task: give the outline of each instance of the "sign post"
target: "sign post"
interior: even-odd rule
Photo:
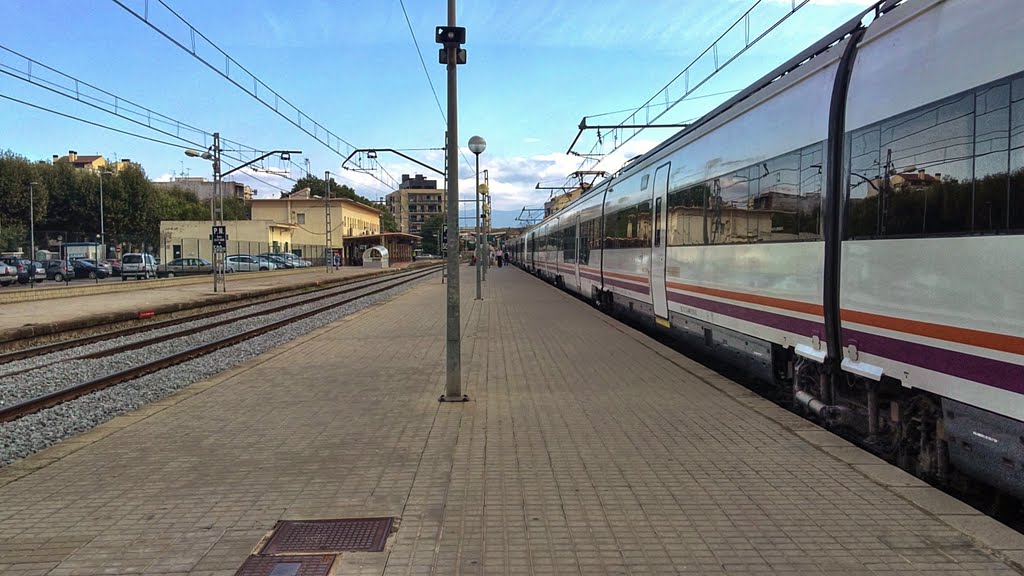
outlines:
[[[226,230],[226,226],[222,225],[213,225],[210,238],[212,242],[214,257],[214,276],[216,277],[217,272],[216,268],[218,261],[224,269],[220,271],[222,275],[226,273],[226,261],[225,256],[228,237]],[[215,281],[215,292],[217,286]]]

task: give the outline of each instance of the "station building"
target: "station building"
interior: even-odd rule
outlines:
[[[344,261],[349,263],[359,246],[367,245],[375,239],[378,243],[389,242],[392,263],[411,259],[412,249],[403,246],[411,241],[407,234],[396,237],[381,234],[379,209],[344,198],[332,198],[327,203],[320,197],[310,197],[306,194],[274,199],[253,199],[251,205],[251,220],[225,221],[228,237],[227,254],[258,254],[270,252],[292,252],[316,264],[323,264],[327,246],[326,237],[327,221],[330,221],[331,235],[330,250],[344,254]],[[162,221],[160,229],[159,257],[164,262],[177,258],[197,257],[212,260],[213,249],[210,237],[213,221]]]

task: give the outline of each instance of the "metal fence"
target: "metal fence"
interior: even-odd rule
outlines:
[[[229,256],[238,255],[257,255],[269,253],[292,253],[316,266],[325,266],[325,247],[321,245],[301,245],[297,244],[239,241],[228,240],[225,255]],[[162,263],[179,258],[201,258],[213,261],[213,247],[210,239],[188,238],[168,238],[160,247],[160,256]]]

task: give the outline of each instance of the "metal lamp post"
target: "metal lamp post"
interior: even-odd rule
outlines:
[[[29,183],[30,195],[30,261],[34,261],[36,252],[34,234],[34,186],[40,183],[33,181]],[[34,287],[34,282],[35,274],[33,269],[31,275],[30,273],[31,282],[30,286]]]
[[[103,258],[107,258],[107,236],[103,221],[103,174],[113,174],[113,172],[106,170],[99,170],[100,178],[100,244],[103,248]],[[100,255],[96,253],[96,263],[99,264],[100,259]]]
[[[475,172],[476,180],[475,196],[476,212],[475,228],[476,240],[476,300],[482,300],[481,289],[481,269],[482,265],[481,248],[480,198],[479,167],[479,156],[486,150],[486,143],[485,139],[479,136],[473,136],[469,141],[469,147],[472,153],[474,153],[476,161],[476,168]]]

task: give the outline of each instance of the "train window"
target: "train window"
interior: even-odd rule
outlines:
[[[575,263],[576,259],[576,232],[575,225],[572,224],[562,230],[562,241],[563,261],[570,263]]]
[[[878,238],[913,235],[947,235],[972,231],[974,115],[975,97],[971,93],[901,115],[852,133],[849,141],[847,231],[849,238]]]
[[[1008,217],[1008,226],[1010,230],[1019,231],[1024,230],[1024,147],[1015,149],[1010,152],[1010,187]]]
[[[645,190],[648,188],[649,178],[649,174],[644,174],[641,180],[641,190]]]
[[[609,249],[625,248],[627,240],[627,231],[629,226],[630,214],[635,214],[635,206],[629,206],[606,214],[605,219],[605,241],[604,248]]]
[[[668,193],[668,246],[699,245],[706,243],[704,226],[705,216],[705,204],[709,195],[710,187],[708,183],[701,183],[693,186]]]
[[[800,153],[799,193],[800,197],[796,216],[797,234],[799,240],[822,240],[822,211],[824,172],[824,143],[819,143],[803,149]]]
[[[848,135],[845,148],[849,151],[846,169],[848,194],[846,207],[847,225],[847,237],[852,238],[864,238],[873,237],[877,230],[877,211],[879,184],[881,182],[879,154],[880,130],[878,124],[860,129]]]
[[[745,169],[717,179],[717,199],[718,209],[720,213],[722,231],[713,238],[714,243],[740,243],[753,242],[757,240],[757,219],[749,216],[750,198],[749,192],[750,188],[749,169]],[[714,185],[712,191],[716,190]]]
[[[1024,77],[1019,77],[1013,80],[1011,90],[1010,133],[1010,149],[1009,162],[1010,186],[1008,216],[1008,228],[1017,231],[1024,230]]]
[[[1008,225],[1008,178],[1010,115],[1010,85],[1006,83],[978,90],[976,95],[974,188],[973,211],[973,231],[982,233],[1005,230]]]
[[[764,239],[774,241],[792,241],[804,239],[806,235],[802,227],[809,226],[803,215],[816,213],[809,204],[813,202],[820,202],[820,196],[806,199],[801,194],[801,153],[797,151],[771,159],[761,164],[761,172],[756,179],[757,185],[751,201],[752,214],[759,219],[758,229],[762,231],[765,218],[770,218],[770,235]]]
[[[597,219],[586,220],[580,222],[580,234],[578,259],[579,263],[585,265],[589,263],[589,254],[597,233],[596,229],[598,221]]]
[[[649,199],[637,205],[637,217],[635,230],[632,236],[632,247],[650,247],[653,234],[653,221],[652,204]]]

